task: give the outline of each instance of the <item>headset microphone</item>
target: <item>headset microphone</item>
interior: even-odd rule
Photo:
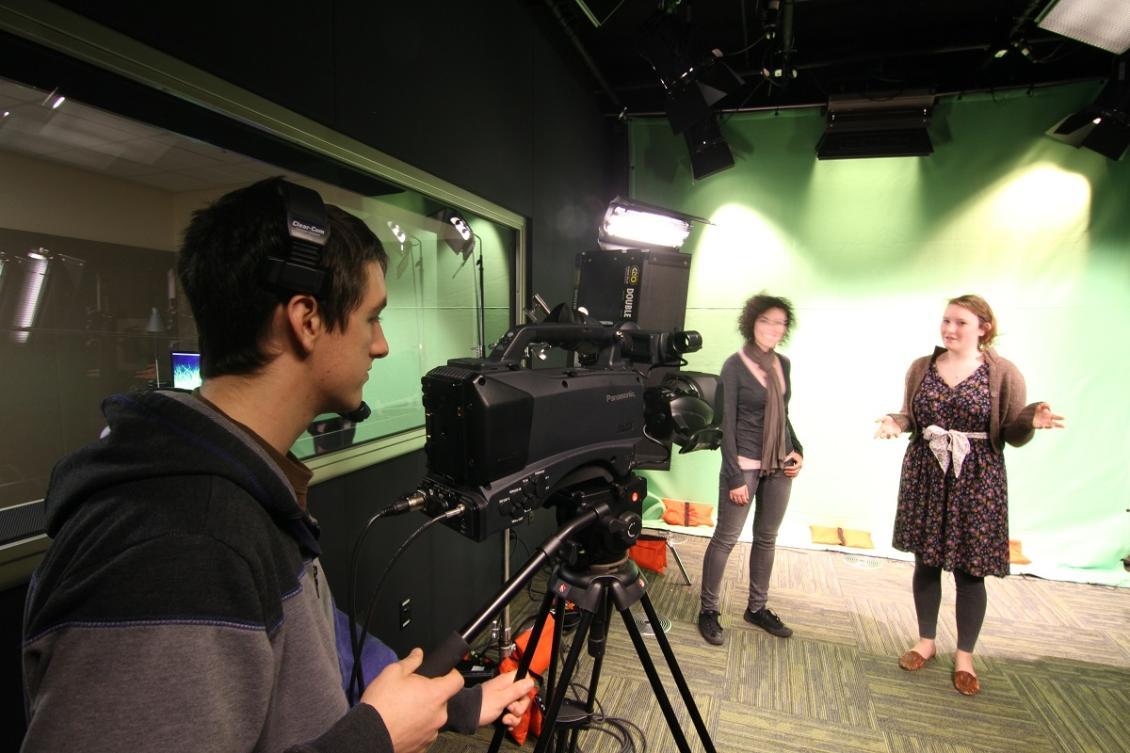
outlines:
[[[355,423],[359,423],[367,419],[371,414],[371,409],[363,400],[358,407],[351,411],[339,413],[341,417]]]

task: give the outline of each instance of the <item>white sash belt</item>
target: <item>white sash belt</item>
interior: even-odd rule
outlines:
[[[936,425],[930,425],[923,432],[922,436],[928,443],[930,449],[938,461],[944,475],[948,469],[952,458],[955,473],[955,477],[959,477],[964,460],[970,450],[970,439],[988,439],[987,432],[965,432],[944,429]]]

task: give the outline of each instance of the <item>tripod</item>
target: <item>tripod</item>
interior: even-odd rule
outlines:
[[[620,614],[679,751],[690,753],[690,748],[640,631],[629,609],[639,601],[652,624],[658,624],[658,617],[645,590],[645,582],[635,564],[625,556],[617,562],[575,570],[563,565],[556,567],[537,615],[528,646],[520,662],[517,677],[524,677],[551,610],[559,616],[555,621],[550,665],[545,692],[547,705],[541,733],[534,753],[544,753],[556,738],[556,751],[575,751],[579,731],[587,727],[596,707],[596,697],[613,609]],[[714,746],[665,634],[660,630],[655,636],[684,703],[707,753],[714,753]],[[586,637],[589,653],[594,660],[583,710],[574,704],[564,704]],[[583,613],[559,678],[557,673],[562,633],[563,616],[566,601],[571,602]],[[488,750],[495,753],[500,746],[503,730],[498,729]]]
[[[630,608],[638,601],[653,626],[661,622],[645,591],[645,582],[634,563],[627,556],[627,549],[637,540],[640,530],[639,502],[646,494],[646,482],[631,474],[621,479],[611,481],[595,476],[566,486],[554,496],[562,526],[537,549],[532,557],[477,616],[425,656],[418,673],[430,677],[442,676],[466,653],[471,641],[548,562],[556,563],[525,651],[519,663],[516,679],[525,677],[551,610],[562,616],[566,600],[574,603],[583,614],[559,678],[557,674],[563,620],[555,619],[546,697],[549,701],[535,753],[544,753],[555,737],[558,753],[575,750],[578,732],[588,724],[596,707],[596,695],[613,608],[620,614],[680,753],[692,753]],[[706,752],[715,753],[715,748],[665,634],[657,630],[655,637]],[[561,713],[585,640],[594,663],[583,710],[571,703],[566,716]],[[492,753],[498,752],[505,730],[499,726],[489,748]]]

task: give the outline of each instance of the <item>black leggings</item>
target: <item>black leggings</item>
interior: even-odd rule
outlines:
[[[984,620],[987,603],[987,596],[983,577],[974,576],[960,570],[954,570],[956,593],[957,649],[972,653]],[[941,601],[941,568],[924,565],[917,554],[912,584],[920,637],[930,639],[936,638],[937,619]]]

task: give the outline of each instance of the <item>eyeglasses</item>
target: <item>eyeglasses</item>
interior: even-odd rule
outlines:
[[[759,317],[757,320],[758,323],[778,327],[788,327],[788,320],[771,320],[765,317]]]

